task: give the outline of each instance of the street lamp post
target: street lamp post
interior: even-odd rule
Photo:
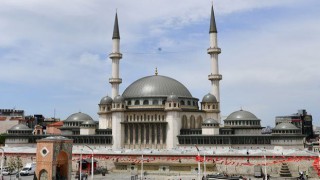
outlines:
[[[4,154],[4,150],[5,149],[1,148],[0,149],[2,152],[1,165],[1,175],[0,176],[1,180],[3,179],[3,164]]]
[[[265,163],[264,161],[265,167],[265,180],[267,180],[267,168],[266,155],[266,151],[265,149],[264,159]]]
[[[81,179],[82,178],[82,151],[81,151],[81,153],[80,153],[80,159],[79,162],[81,163],[79,164],[79,178],[80,178],[80,180],[83,180]],[[82,150],[82,149],[81,149]]]
[[[144,158],[142,153],[141,166],[141,180],[143,180],[143,166]]]
[[[94,152],[92,148],[87,145],[83,145],[89,148],[92,152],[92,156],[91,169],[91,180],[95,179],[94,178],[93,175],[94,177]]]
[[[203,174],[205,179],[206,179],[206,154],[204,150],[204,170]]]

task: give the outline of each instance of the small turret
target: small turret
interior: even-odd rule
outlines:
[[[180,105],[179,99],[178,96],[177,96],[173,94],[171,96],[170,94],[167,98],[165,105],[165,110],[170,110],[168,111],[172,110],[171,111],[181,110]]]

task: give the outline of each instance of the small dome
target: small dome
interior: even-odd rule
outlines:
[[[92,120],[87,120],[83,122],[82,121],[81,125],[96,125],[97,124],[96,121]]]
[[[120,95],[118,95],[115,97],[113,102],[116,103],[124,103],[124,98]]]
[[[300,129],[291,123],[287,122],[283,122],[279,124],[274,128],[272,129],[276,130],[298,130]]]
[[[179,100],[177,95],[172,95],[174,94],[170,95],[167,97],[167,101],[170,102],[178,102],[178,100]]]
[[[75,121],[75,122],[79,121],[83,121],[81,122],[88,120],[93,120],[89,115],[79,112],[80,113],[75,113],[69,116],[64,122],[70,122]]]
[[[207,119],[201,124],[218,124],[220,123],[216,120],[211,118]]]
[[[202,102],[207,103],[217,103],[217,100],[215,96],[210,93],[207,94],[203,97]]]
[[[33,130],[27,126],[23,124],[18,124],[16,125],[15,125],[8,130]]]
[[[236,111],[230,114],[225,120],[259,120],[255,115],[248,111],[242,110],[238,110],[240,111]]]
[[[112,104],[113,101],[111,97],[107,96],[106,96],[102,98],[100,102],[100,104],[108,104],[106,105],[111,104]]]

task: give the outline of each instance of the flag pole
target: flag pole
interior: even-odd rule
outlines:
[[[201,157],[200,156],[200,152],[196,144],[195,146],[197,150],[197,152],[198,160],[197,158],[198,162],[198,175],[197,173],[198,177],[198,180],[201,180],[200,173],[201,175],[200,171],[201,173],[200,165],[200,161]]]

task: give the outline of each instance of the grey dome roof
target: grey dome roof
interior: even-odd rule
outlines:
[[[133,98],[142,97],[166,97],[172,94],[174,94],[178,96],[179,97],[188,97],[192,98],[192,96],[188,89],[181,83],[178,81],[174,79],[165,76],[157,75],[152,75],[154,76],[149,76],[141,78],[134,82],[126,88],[122,96],[126,98],[130,98],[135,97]]]
[[[202,123],[205,124],[219,124],[219,122],[214,119],[210,118],[208,119],[207,119]]]
[[[15,125],[8,130],[33,130],[27,126],[23,124],[18,124],[16,125]]]
[[[96,125],[97,124],[96,121],[95,121],[91,119],[92,120],[87,120],[81,123],[81,125]]]
[[[79,113],[75,113],[69,116],[64,122],[70,122],[75,121],[73,122],[83,121],[81,122],[88,120],[93,120],[90,116],[84,113],[78,112]]]
[[[117,103],[123,103],[124,102],[124,98],[120,95],[117,95],[114,99],[114,101],[112,102]]]
[[[217,101],[216,97],[210,93],[207,94],[203,97],[202,102],[209,103],[216,103]]]
[[[172,95],[174,94],[170,95],[167,97],[167,101],[170,102],[178,102],[178,100],[179,100],[177,95]]]
[[[300,129],[291,123],[287,122],[283,122],[279,124],[274,128],[272,129],[276,130],[296,130]]]
[[[240,111],[236,111],[230,114],[225,120],[259,120],[255,115],[248,111],[242,110],[238,110]]]
[[[106,96],[102,98],[100,102],[100,104],[112,104],[113,101],[111,97],[107,96]]]

